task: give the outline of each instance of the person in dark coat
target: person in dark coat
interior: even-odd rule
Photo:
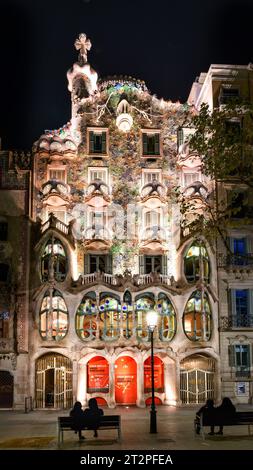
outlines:
[[[76,401],[73,408],[70,412],[70,415],[73,419],[73,426],[72,428],[75,432],[76,434],[78,431],[79,439],[79,440],[83,440],[86,438],[82,435],[82,431],[84,424],[84,411],[82,410],[82,406],[81,402],[77,401],[77,403]]]
[[[214,401],[211,399],[207,399],[207,400],[204,406],[201,407],[196,414],[196,421],[195,419],[196,427],[196,433],[199,434],[200,432],[200,419],[202,414],[204,414],[210,416],[214,416],[215,409],[214,406]],[[213,435],[214,433],[214,426],[211,426],[210,432],[209,434]]]
[[[229,397],[224,397],[220,406],[216,408],[216,412],[217,420],[221,422],[226,421],[227,418],[231,418],[235,415],[236,409]],[[223,435],[223,425],[219,425],[219,431],[214,434],[220,435]]]
[[[88,427],[89,428],[94,430],[94,437],[98,437],[97,430],[99,426],[101,416],[105,415],[104,414],[103,410],[99,408],[98,407],[97,401],[95,398],[91,398],[88,403],[89,408],[85,409],[84,414],[84,419],[85,423]]]

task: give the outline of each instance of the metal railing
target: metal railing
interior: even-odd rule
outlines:
[[[220,329],[221,331],[225,330],[229,330],[235,328],[253,328],[253,315],[243,315],[237,314],[239,315],[235,315],[227,317],[220,317]]]
[[[230,254],[225,254],[219,253],[218,256],[218,267],[231,267],[229,266],[240,267],[249,266],[253,267],[253,253],[248,253],[244,255]]]

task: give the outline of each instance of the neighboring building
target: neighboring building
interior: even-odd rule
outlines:
[[[30,162],[30,154],[19,154],[0,150],[0,408],[23,408],[26,395],[30,393],[27,381],[28,373],[28,328],[29,320],[28,316],[29,308],[29,247],[30,243],[29,236],[30,229],[29,216],[29,200],[30,172],[29,168]]]
[[[240,185],[234,176],[227,181],[217,184],[217,193],[220,201],[226,200],[242,208],[233,215],[234,223],[228,231],[228,242],[230,246],[230,253],[228,253],[223,244],[219,242],[217,251],[219,306],[219,322],[222,395],[231,397],[234,403],[253,403],[253,397],[253,266],[253,191],[244,185]],[[211,65],[208,72],[200,75],[199,79],[193,85],[188,102],[196,105],[198,110],[203,102],[208,102],[210,109],[227,104],[231,98],[241,98],[247,102],[253,103],[253,67],[250,63],[248,66],[230,65]],[[247,207],[243,205],[243,200],[247,196]],[[237,196],[231,198],[232,194]]]

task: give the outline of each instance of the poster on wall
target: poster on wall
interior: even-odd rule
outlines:
[[[103,393],[109,393],[109,367],[108,362],[104,359],[97,359],[97,361],[95,357],[95,360],[89,362],[87,368],[88,366],[88,383],[87,392],[90,393],[98,392]]]
[[[154,357],[154,386],[155,392],[160,393],[164,392],[164,378],[163,365],[162,361],[158,358]],[[151,392],[152,388],[152,382],[151,363],[150,358],[144,362],[144,392],[146,393]]]

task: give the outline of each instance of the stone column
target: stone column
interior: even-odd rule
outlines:
[[[115,408],[116,405],[115,400],[115,363],[114,365],[115,358],[113,357],[111,357],[109,361],[109,392],[108,407],[111,408]]]
[[[76,360],[74,358],[72,365],[72,388],[73,402],[74,404],[77,400],[77,395],[78,377],[78,365]]]
[[[81,402],[84,407],[87,403],[87,364],[79,364],[78,367],[77,387],[77,400]]]
[[[144,392],[144,367],[143,358],[141,354],[141,352],[137,358],[137,403],[136,401],[137,406],[143,408],[145,407]]]

